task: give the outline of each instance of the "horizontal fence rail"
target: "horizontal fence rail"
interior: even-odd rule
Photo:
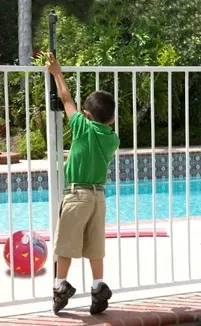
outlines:
[[[199,66],[134,66],[99,66],[64,66],[66,67],[62,67],[62,72],[75,72],[73,73],[80,72],[118,72],[152,72],[201,72],[201,67]],[[26,72],[24,71],[31,72],[45,72],[46,68],[42,66],[11,66],[5,65],[7,66],[0,66],[0,72]]]
[[[106,267],[108,271],[114,268],[114,276],[117,280],[113,289],[114,293],[125,292],[130,292],[134,290],[150,290],[162,288],[165,295],[165,288],[182,285],[197,284],[201,282],[201,277],[193,277],[192,248],[192,228],[190,210],[191,186],[190,163],[189,98],[189,72],[201,72],[201,67],[103,67],[99,67],[62,67],[62,72],[76,73],[76,101],[78,110],[81,111],[82,99],[82,73],[93,72],[95,79],[94,90],[100,90],[100,74],[106,72],[113,73],[113,78],[114,87],[113,92],[116,104],[115,131],[119,135],[119,120],[123,118],[120,113],[121,105],[119,101],[119,73],[132,73],[131,90],[131,95],[133,119],[133,142],[132,155],[133,163],[130,167],[133,171],[133,178],[132,182],[133,192],[131,214],[133,218],[132,223],[135,228],[135,238],[123,240],[121,234],[122,230],[121,211],[122,204],[120,174],[120,150],[116,151],[114,163],[115,177],[114,190],[115,188],[116,238],[105,242],[114,249],[108,262],[106,252]],[[49,301],[51,297],[51,290],[54,280],[54,263],[56,259],[53,255],[54,234],[64,186],[63,165],[63,113],[50,111],[50,83],[49,74],[44,67],[0,66],[0,79],[3,75],[6,129],[7,167],[7,194],[8,218],[10,245],[10,274],[6,276],[1,275],[0,282],[4,282],[2,277],[9,279],[10,299],[6,300],[0,295],[0,308],[24,303]],[[22,277],[20,281],[15,276],[14,268],[16,248],[13,242],[14,225],[13,216],[11,146],[11,135],[9,97],[9,76],[10,72],[25,72],[24,82],[25,98],[26,130],[27,165],[28,193],[28,210],[30,251],[29,249],[31,271],[30,276],[31,290],[25,298],[19,299],[19,293],[16,292],[19,287],[19,281],[26,288]],[[33,210],[32,159],[31,154],[30,123],[30,96],[32,91],[30,87],[30,73],[42,72],[44,78],[45,88],[46,125],[47,131],[48,173],[49,219],[49,232],[50,242],[48,246],[48,276],[50,280],[50,290],[47,294],[42,290],[43,295],[38,295],[37,284],[44,285],[38,281],[41,276],[34,275],[34,263],[36,258],[34,254],[33,221],[34,217]],[[184,72],[185,116],[185,183],[186,216],[182,223],[182,232],[184,232],[184,242],[185,250],[183,254],[187,260],[187,274],[179,280],[176,271],[178,248],[178,243],[175,235],[178,228],[173,215],[173,140],[172,85],[172,73]],[[150,73],[150,113],[151,132],[150,136],[151,144],[150,166],[151,170],[151,204],[152,218],[149,224],[153,237],[148,239],[145,246],[145,239],[140,239],[141,222],[139,214],[140,200],[140,184],[138,166],[139,155],[138,148],[138,130],[137,117],[138,113],[137,92],[137,73]],[[155,75],[158,71],[167,73],[167,81],[168,141],[168,180],[165,181],[168,185],[168,218],[165,222],[168,229],[168,237],[160,241],[157,235],[158,222],[156,208],[157,203],[156,148],[156,134],[155,85]],[[75,297],[84,297],[89,295],[87,267],[84,258],[81,263],[81,290]],[[161,281],[159,276],[161,267],[164,263],[168,264],[169,279],[165,278]],[[133,267],[134,277],[127,278],[124,265],[129,266],[126,262],[125,256]],[[168,257],[161,262],[160,246],[165,246],[165,251],[168,247]],[[146,284],[143,283],[143,276],[149,274],[153,276],[151,281]],[[142,255],[147,255],[147,262],[142,263]],[[125,197],[122,205],[127,205]],[[78,273],[73,278],[76,282]]]

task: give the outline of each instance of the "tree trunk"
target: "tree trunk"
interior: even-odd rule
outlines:
[[[40,131],[42,128],[42,122],[41,115],[41,111],[39,106],[36,106],[34,109],[34,117],[36,124],[37,127]]]
[[[19,64],[22,65],[30,65],[31,61],[32,51],[32,6],[32,0],[18,0],[18,30],[19,50]]]

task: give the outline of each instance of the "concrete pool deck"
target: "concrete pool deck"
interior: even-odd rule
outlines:
[[[31,171],[33,172],[40,171],[38,172],[44,171],[48,171],[48,160],[31,160]],[[11,165],[11,173],[23,172],[27,172],[28,170],[28,164],[27,160],[20,160],[20,163],[12,164]],[[0,174],[8,173],[8,169],[7,165],[0,165]]]
[[[52,278],[50,253],[51,251],[49,242],[47,243],[49,248],[49,258],[43,270],[35,278],[35,293],[36,297],[48,297],[50,298],[42,303],[29,304],[25,305],[21,304],[4,307],[0,307],[0,316],[16,315],[34,312],[41,312],[34,322],[37,325],[109,325],[113,325],[117,326],[122,325],[132,326],[143,325],[160,325],[157,321],[159,317],[155,318],[155,322],[146,324],[143,320],[151,316],[148,312],[157,310],[162,316],[163,312],[171,312],[174,316],[169,318],[164,325],[176,323],[175,312],[179,308],[185,318],[179,317],[182,321],[193,321],[195,317],[195,313],[191,310],[201,309],[201,297],[198,293],[196,297],[188,294],[185,300],[179,298],[165,299],[163,295],[201,291],[201,284],[199,280],[201,276],[201,220],[193,220],[191,223],[191,278],[197,280],[194,285],[181,285],[177,287],[169,287],[164,290],[160,288],[155,289],[151,288],[137,289],[131,291],[127,291],[128,288],[137,287],[136,250],[136,238],[121,238],[122,277],[122,286],[126,291],[122,293],[115,293],[111,301],[113,304],[108,313],[101,318],[97,322],[88,315],[85,307],[90,304],[90,296],[81,297],[82,291],[82,264],[81,260],[74,260],[69,275],[69,280],[77,289],[77,298],[71,300],[69,305],[70,311],[70,315],[65,314],[60,321],[49,312],[51,306]],[[173,224],[174,264],[174,277],[175,281],[184,281],[188,279],[188,247],[187,243],[188,235],[186,222],[182,221]],[[154,238],[139,238],[140,276],[140,284],[143,286],[154,284]],[[157,279],[158,283],[166,283],[171,282],[171,239],[167,237],[156,239],[157,249]],[[118,246],[118,239],[106,239],[106,246],[105,271],[105,281],[114,289],[119,289],[119,280],[118,271],[119,267]],[[11,280],[8,268],[3,258],[3,245],[0,245],[0,304],[11,300]],[[16,300],[25,300],[31,298],[32,283],[30,277],[22,277],[16,276],[14,281]],[[86,290],[89,293],[91,285],[91,275],[88,262],[85,264]],[[141,309],[141,301],[134,302],[134,300],[148,298],[154,298],[162,295],[164,299],[152,300],[144,300]],[[21,317],[22,321],[19,320],[16,325],[24,324],[31,325],[31,321],[25,323],[26,317]],[[168,228],[168,223],[160,222],[160,227]],[[6,320],[0,318],[0,324],[8,325]],[[142,319],[141,314],[142,310],[146,316]],[[8,323],[15,324],[12,318]],[[69,324],[66,319],[67,315],[70,319]],[[166,300],[162,306],[161,301]],[[122,322],[116,323],[122,318]],[[173,303],[168,304],[168,300]],[[135,311],[132,316],[131,311]],[[127,319],[131,320],[129,322],[125,321]],[[34,317],[30,314],[29,318]],[[75,313],[74,317],[71,316]]]

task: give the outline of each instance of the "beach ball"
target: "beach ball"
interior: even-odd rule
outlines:
[[[29,275],[31,274],[30,243],[30,235],[29,231],[18,231],[13,234],[13,246],[14,268],[14,273],[22,275]],[[47,259],[47,255],[48,251],[46,243],[41,236],[34,232],[32,233],[33,239],[33,247],[34,269],[34,274],[41,270],[45,263]],[[10,238],[8,238],[5,244],[4,249],[4,258],[8,266],[10,267]]]

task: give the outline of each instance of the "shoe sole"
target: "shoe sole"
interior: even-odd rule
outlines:
[[[90,309],[90,313],[91,315],[96,314],[102,313],[104,311],[108,308],[108,301],[112,296],[112,291],[110,289],[106,289],[103,291],[97,297],[97,298],[99,301],[99,303],[92,305],[91,305]]]
[[[62,301],[60,305],[59,303],[59,307],[55,307],[55,309],[53,306],[53,311],[55,314],[59,314],[57,313],[66,307],[65,306],[68,304],[68,300],[76,293],[76,289],[72,287],[71,287],[66,294],[66,297],[64,302],[62,304]]]

